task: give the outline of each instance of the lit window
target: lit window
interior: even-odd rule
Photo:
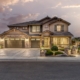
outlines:
[[[61,31],[61,25],[57,25],[57,31]]]
[[[67,38],[59,38],[55,37],[57,38],[53,38],[53,42],[55,45],[59,44],[57,45],[63,44],[61,45],[68,44],[69,44],[69,39]]]
[[[32,26],[32,32],[40,32],[40,26]]]

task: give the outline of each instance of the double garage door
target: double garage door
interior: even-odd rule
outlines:
[[[5,48],[25,48],[25,41],[23,40],[5,40]]]

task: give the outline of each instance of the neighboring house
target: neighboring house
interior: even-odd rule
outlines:
[[[56,17],[51,18],[47,16],[47,17],[44,18],[40,20],[36,21],[32,21],[21,23],[10,25],[8,25],[9,29],[9,30],[5,32],[0,35],[1,39],[0,40],[0,46],[3,48],[41,48],[41,47],[45,49],[46,49],[50,48],[53,44],[58,46],[59,47],[69,47],[67,46],[71,45],[71,39],[73,35],[68,31],[70,23],[60,18]]]

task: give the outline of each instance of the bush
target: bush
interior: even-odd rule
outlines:
[[[58,47],[53,45],[51,49],[53,51],[58,51]]]
[[[64,49],[59,49],[60,51],[64,51]]]
[[[55,52],[55,55],[62,54],[64,53],[57,51],[59,52]]]
[[[50,56],[54,54],[53,53],[51,50],[47,50],[46,52],[46,56]]]

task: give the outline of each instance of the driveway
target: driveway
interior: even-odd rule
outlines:
[[[73,63],[69,62],[71,63],[67,62],[66,63],[64,62],[0,62],[0,80],[80,80],[80,63],[76,62],[76,63],[71,62]]]
[[[7,49],[0,49],[0,57],[39,57],[40,55],[40,49],[38,48],[33,48],[27,49],[17,48],[9,49],[11,48]]]

